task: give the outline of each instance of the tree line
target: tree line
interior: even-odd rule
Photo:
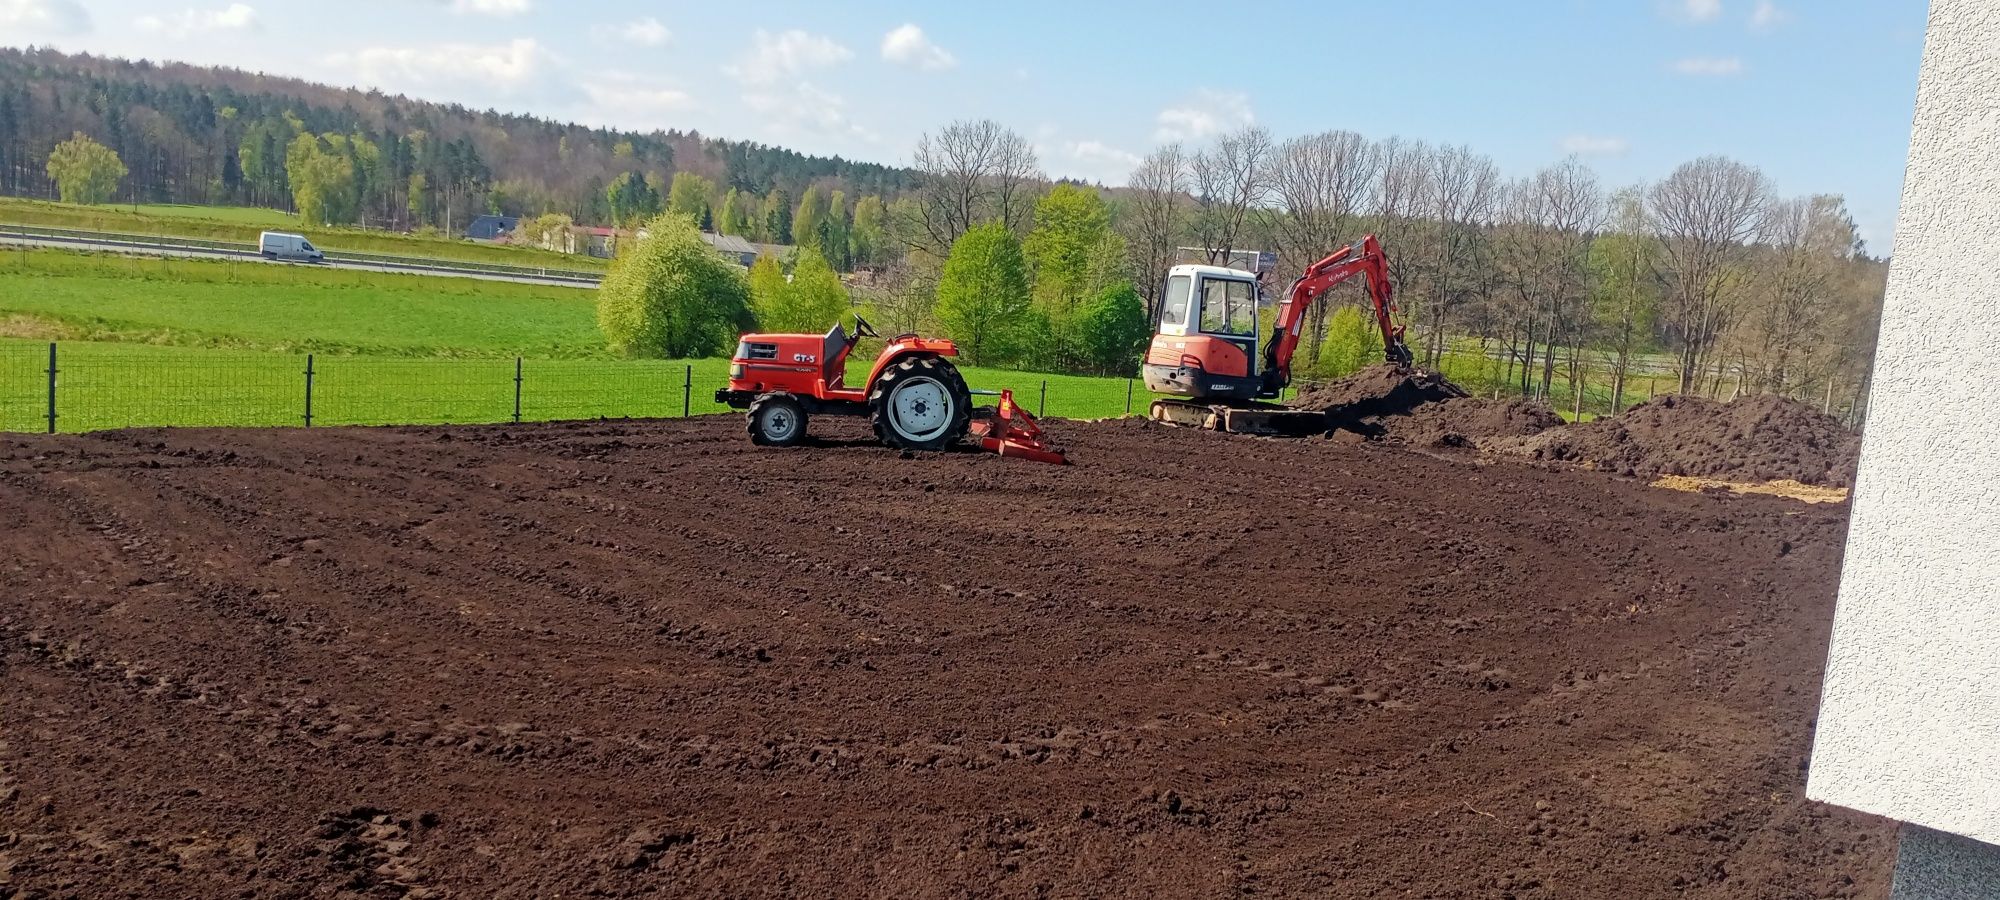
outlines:
[[[0,48],[0,194],[51,198],[59,187],[44,167],[57,145],[80,133],[111,149],[130,170],[109,199],[119,202],[256,205],[298,211],[330,222],[407,230],[429,227],[452,233],[477,214],[567,215],[580,224],[627,224],[645,218],[648,192],[663,200],[672,176],[685,171],[750,197],[784,196],[788,209],[808,188],[841,189],[850,197],[892,195],[910,184],[911,172],[895,167],[816,156],[756,143],[715,139],[690,131],[623,132],[226,69],[65,54],[54,50]]]
[[[889,238],[903,251],[890,299],[901,329],[931,322],[992,345],[1008,363],[1068,369],[1090,369],[1090,316],[1077,302],[1108,283],[1132,284],[1142,300],[1140,320],[1153,321],[1167,268],[1178,262],[1243,263],[1262,250],[1277,254],[1268,293],[1277,297],[1303,268],[1368,232],[1383,238],[1400,307],[1410,318],[1419,362],[1435,369],[1451,358],[1482,388],[1547,399],[1560,389],[1578,398],[1593,376],[1622,409],[1641,360],[1671,357],[1670,386],[1681,393],[1773,392],[1853,407],[1864,399],[1887,263],[1870,257],[1840,196],[1784,197],[1757,168],[1718,155],[1689,161],[1654,183],[1612,187],[1574,156],[1513,179],[1472,148],[1332,131],[1279,140],[1260,127],[1243,128],[1200,146],[1164,145],[1147,154],[1122,188],[1107,190],[1047,181],[1026,139],[992,122],[959,122],[924,136],[914,156],[917,184],[889,206]],[[986,294],[975,326],[963,320],[963,296],[944,289],[966,233],[989,226],[1021,237],[1027,250],[1032,303]],[[1380,357],[1360,290],[1352,287],[1309,310],[1297,369],[1312,377],[1333,377]],[[1003,262],[980,283],[1006,284]],[[1047,249],[1051,233],[1070,236],[1059,249]]]

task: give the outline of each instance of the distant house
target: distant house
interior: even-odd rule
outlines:
[[[701,236],[718,252],[747,268],[754,263],[758,255],[757,248],[739,236],[705,233]]]
[[[586,239],[585,252],[590,256],[607,259],[615,257],[617,251],[618,233],[615,229],[604,227],[584,227],[579,230]]]
[[[490,215],[480,215],[467,226],[466,235],[468,239],[480,241],[498,241],[513,233],[521,221],[518,217]]]

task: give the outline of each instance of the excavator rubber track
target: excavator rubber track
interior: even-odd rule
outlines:
[[[1296,409],[1268,404],[1245,406],[1198,403],[1162,399],[1153,401],[1149,410],[1150,419],[1163,424],[1204,429],[1229,433],[1289,437],[1298,437],[1322,434],[1327,431],[1327,419],[1323,411]]]

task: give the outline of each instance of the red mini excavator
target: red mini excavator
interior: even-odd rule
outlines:
[[[879,336],[865,320],[856,315],[854,334],[846,334],[838,322],[825,334],[744,334],[732,358],[728,386],[716,392],[717,401],[747,412],[748,432],[754,444],[791,447],[806,440],[809,418],[816,415],[866,416],[882,443],[903,450],[944,450],[972,434],[978,447],[1004,455],[1065,465],[1066,453],[1048,443],[1035,419],[1015,404],[1009,391],[1001,391],[996,409],[972,411],[971,392],[950,359],[958,354],[953,341],[904,334],[889,338],[862,385],[847,386],[846,363],[861,338]]]
[[[1303,434],[1323,430],[1324,416],[1316,411],[1292,410],[1272,403],[1291,382],[1293,360],[1305,311],[1334,287],[1358,275],[1364,276],[1373,312],[1383,338],[1387,362],[1407,367],[1413,361],[1393,299],[1385,252],[1375,236],[1370,235],[1307,267],[1278,307],[1273,330],[1260,355],[1258,311],[1261,287],[1256,274],[1208,265],[1181,265],[1170,268],[1155,333],[1142,369],[1150,391],[1182,398],[1154,400],[1150,415],[1157,421],[1235,432],[1265,434]]]

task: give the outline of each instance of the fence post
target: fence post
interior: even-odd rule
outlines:
[[[312,410],[313,392],[315,375],[314,354],[308,354],[304,371],[305,381],[304,406],[304,427],[308,428],[312,426],[313,415]]]
[[[1044,378],[1041,383],[1040,400],[1037,416],[1044,416],[1046,408],[1047,388],[1047,382]]]
[[[691,401],[692,367],[689,363],[685,368],[683,399],[684,401],[683,418],[689,417],[691,412]]]
[[[47,433],[52,434],[56,433],[57,411],[56,405],[57,365],[57,345],[54,341],[49,346],[49,352],[47,372]]]
[[[1125,405],[1124,414],[1129,417],[1132,411],[1133,385],[1133,379],[1128,377],[1127,384],[1127,392],[1125,400]]]
[[[514,376],[513,423],[520,424],[522,416],[522,398],[523,366],[522,357],[516,356],[516,371]]]

